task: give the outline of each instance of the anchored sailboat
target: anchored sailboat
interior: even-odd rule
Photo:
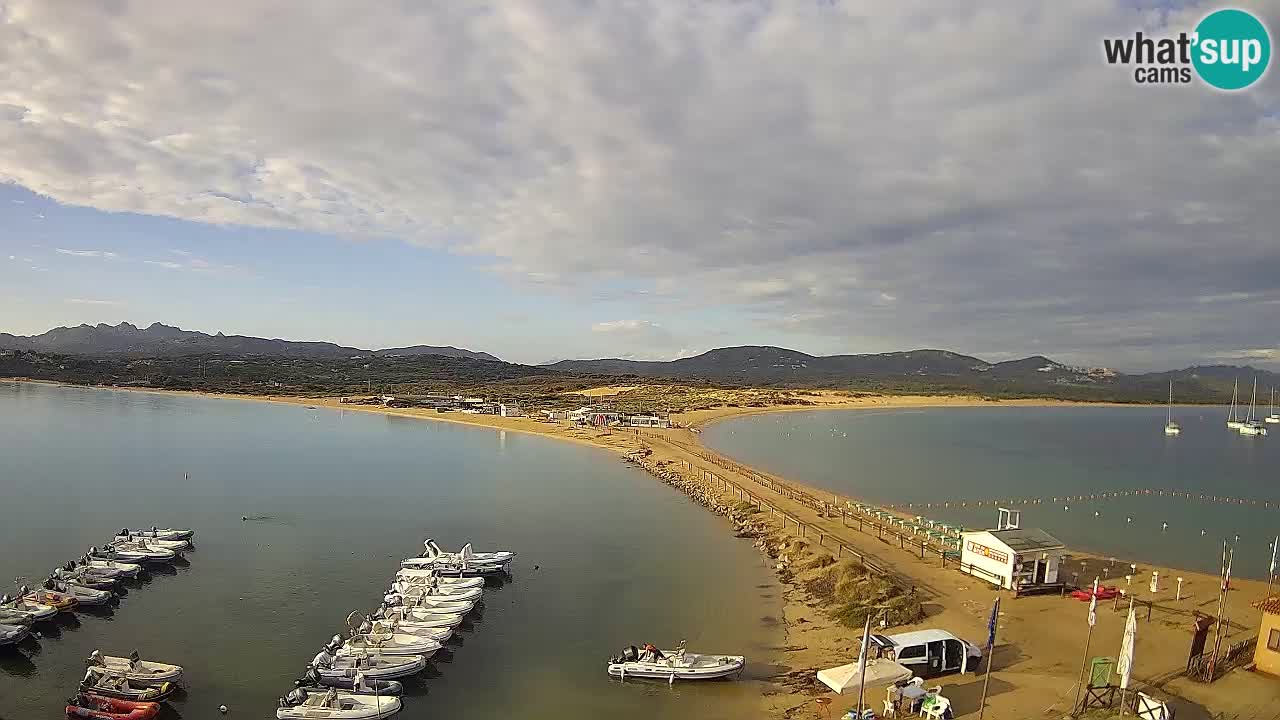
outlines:
[[[1265,419],[1265,423],[1280,423],[1280,414],[1277,414],[1275,410],[1275,389],[1274,386],[1271,390],[1270,411],[1269,415]]]
[[[1255,375],[1248,415],[1244,423],[1239,427],[1239,431],[1242,435],[1259,436],[1264,436],[1268,433],[1263,422],[1254,420],[1254,411],[1256,403],[1256,377]]]
[[[1227,428],[1232,429],[1238,429],[1242,427],[1243,422],[1237,418],[1238,382],[1237,377],[1233,386],[1233,394],[1229,414],[1226,423]]]
[[[1169,380],[1169,391],[1168,408],[1166,424],[1163,431],[1167,435],[1177,435],[1181,432],[1179,424],[1172,420],[1172,379]]]

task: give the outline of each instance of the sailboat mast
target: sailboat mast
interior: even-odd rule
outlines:
[[[1233,394],[1230,408],[1228,421],[1236,421],[1236,408],[1238,393],[1238,377],[1234,379],[1233,388]]]
[[[1172,402],[1172,381],[1170,378],[1169,385],[1169,398],[1168,403],[1167,424],[1171,422]]]
[[[1247,421],[1251,423],[1253,419],[1256,397],[1256,375],[1253,381],[1253,388]]]

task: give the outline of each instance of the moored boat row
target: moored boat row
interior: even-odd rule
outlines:
[[[395,714],[402,708],[400,680],[420,674],[483,598],[484,576],[508,573],[515,552],[475,553],[469,543],[458,553],[446,553],[428,538],[424,555],[406,559],[382,596],[381,605],[371,613],[352,612],[347,618],[347,635],[335,635],[311,661],[305,675],[295,682],[295,688],[279,700],[277,720],[300,720],[321,717],[345,720],[379,720]]]

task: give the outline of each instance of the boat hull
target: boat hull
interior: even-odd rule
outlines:
[[[166,683],[176,683],[181,680],[183,673],[183,667],[175,665],[145,661],[141,661],[135,666],[128,658],[112,656],[101,656],[96,666],[112,673],[123,675],[128,679],[131,684],[143,687],[156,687]]]
[[[73,699],[73,703],[66,706],[65,713],[70,718],[80,718],[84,720],[150,720],[160,712],[160,705],[155,702],[138,702],[83,693]]]
[[[341,708],[327,708],[321,705],[304,704],[296,706],[276,708],[277,720],[378,720],[392,716],[401,710],[401,700],[397,697],[377,697],[370,695],[338,692]]]
[[[158,702],[171,696],[178,687],[172,683],[164,683],[155,687],[135,688],[131,687],[123,689],[103,686],[95,684],[81,683],[80,692],[111,698],[147,702]]]
[[[376,656],[376,664],[357,667],[352,656],[335,660],[329,667],[313,667],[322,684],[343,680],[352,681],[357,673],[363,674],[368,679],[392,680],[412,676],[426,668],[427,660],[424,656]]]
[[[0,624],[0,646],[4,646],[16,644],[27,638],[30,633],[29,627],[21,625],[6,625]]]

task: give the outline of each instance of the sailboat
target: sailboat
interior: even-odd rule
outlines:
[[[1233,387],[1233,393],[1229,415],[1226,422],[1227,429],[1238,429],[1242,427],[1243,422],[1237,418],[1238,378],[1236,378]]]
[[[1275,410],[1275,390],[1274,386],[1271,390],[1270,413],[1265,419],[1265,423],[1280,423],[1280,414],[1277,414]]]
[[[1248,414],[1244,423],[1239,427],[1239,431],[1242,435],[1263,436],[1267,435],[1267,430],[1261,421],[1254,420],[1254,411],[1256,403],[1256,378],[1255,376]]]
[[[1164,428],[1164,433],[1170,436],[1180,434],[1180,427],[1178,423],[1172,420],[1172,381],[1170,378],[1169,388],[1168,410],[1166,424]]]

